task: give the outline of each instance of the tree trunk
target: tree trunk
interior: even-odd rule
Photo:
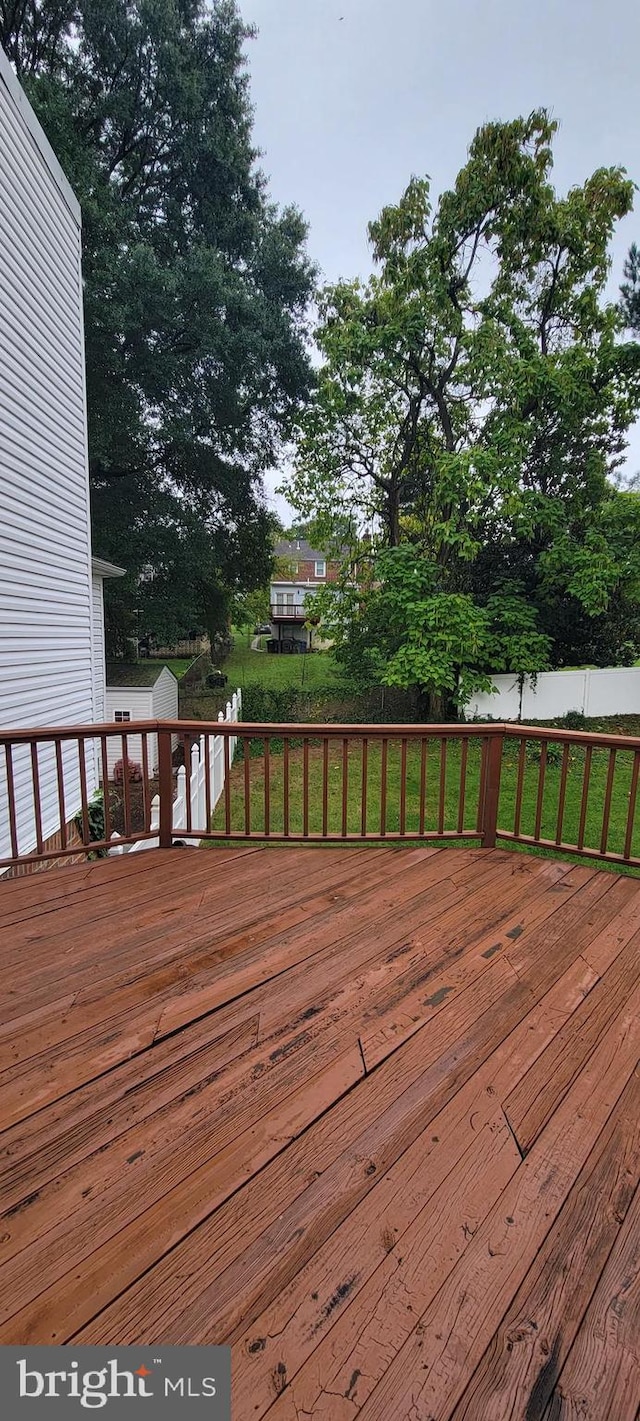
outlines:
[[[400,508],[399,491],[394,485],[388,492],[387,501],[387,523],[389,539],[389,545],[396,548],[400,543]]]

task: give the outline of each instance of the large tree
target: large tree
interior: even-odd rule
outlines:
[[[263,583],[269,536],[260,475],[274,463],[310,381],[305,316],[314,278],[305,250],[306,225],[294,207],[279,212],[270,201],[252,141],[250,99],[243,47],[250,34],[232,0],[41,0],[28,5],[0,0],[0,37],[82,204],[89,441],[94,543],[101,554],[127,566],[129,576],[113,593],[145,608],[152,588],[157,619],[160,587],[173,580],[176,603],[164,600],[169,623],[179,605],[188,622],[201,621],[214,631],[231,594]]]
[[[559,659],[555,637],[557,605],[570,597],[583,620],[602,615],[623,584],[629,589],[638,578],[633,540],[621,532],[618,496],[610,481],[624,454],[626,432],[640,404],[640,350],[621,339],[621,314],[602,298],[608,271],[608,246],[616,221],[631,208],[633,186],[621,169],[600,170],[565,196],[557,196],[550,181],[555,124],[540,110],[526,119],[486,125],[477,132],[454,186],[432,207],[428,180],[413,178],[398,205],[386,208],[369,229],[377,270],[369,281],[331,285],[321,296],[318,340],[324,359],[316,393],[299,428],[298,456],[287,494],[303,516],[314,516],[329,529],[337,517],[372,529],[372,543],[359,551],[358,592],[347,577],[334,624],[340,654],[354,663],[366,649],[371,663],[389,683],[416,685],[429,695],[434,711],[443,693],[485,686],[490,671],[534,672]]]
[[[624,268],[624,281],[621,288],[621,313],[626,325],[636,336],[640,336],[640,251],[635,243],[631,247]]]

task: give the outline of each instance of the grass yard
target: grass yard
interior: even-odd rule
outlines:
[[[441,743],[431,742],[427,753],[423,827],[436,833],[477,828],[481,742],[471,739],[465,768],[460,743],[448,743],[443,767]],[[328,751],[327,833],[334,834],[362,832],[362,767],[361,742],[350,741],[346,757],[341,742],[331,742]],[[619,752],[616,761],[607,845],[610,852],[623,852],[633,757],[631,753]],[[609,759],[608,750],[593,750],[584,840],[586,848],[599,848]],[[568,766],[563,827],[564,842],[577,842],[583,780],[584,750],[572,748]],[[382,753],[380,743],[369,742],[366,782],[366,833],[381,835],[381,811]],[[273,741],[270,748],[268,795],[269,820],[272,833],[284,833],[284,759],[281,742]],[[420,831],[421,750],[419,744],[408,743],[404,827],[408,837]],[[317,741],[309,746],[308,832],[323,833],[323,747]],[[505,746],[498,823],[503,830],[514,828],[518,759],[518,741]],[[263,831],[265,820],[265,786],[264,763],[258,741],[248,762],[250,829]],[[388,741],[386,832],[400,830],[401,741]],[[303,750],[298,746],[289,753],[289,833],[303,832]],[[535,744],[529,741],[522,798],[521,833],[533,835],[537,805],[539,761],[535,757]],[[541,817],[541,837],[555,839],[562,764],[549,763],[546,768]],[[245,764],[238,757],[231,773],[231,823],[235,831],[245,829]],[[224,828],[224,805],[220,802],[212,826],[217,829]],[[634,830],[632,852],[640,856],[640,821]],[[347,772],[346,826],[343,817],[343,776]],[[464,767],[464,805],[461,818],[459,804]]]
[[[179,681],[193,663],[195,657],[175,657],[177,658],[158,659],[157,665],[163,664],[167,666],[174,674]]]
[[[263,686],[276,689],[292,687],[311,690],[319,686],[325,687],[339,684],[338,672],[332,656],[327,652],[318,652],[306,655],[294,655],[270,654],[265,651],[253,651],[246,645],[246,635],[237,630],[235,637],[235,646],[222,668],[228,679],[228,689],[244,688],[247,684],[258,682]]]

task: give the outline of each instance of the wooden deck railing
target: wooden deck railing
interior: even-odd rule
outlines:
[[[176,841],[197,845],[203,840],[351,843],[467,840],[487,847],[510,842],[640,868],[640,825],[636,824],[640,739],[512,724],[387,725],[241,724],[154,721],[138,723],[0,732],[0,870],[109,850],[117,826],[119,848],[144,842],[166,848]],[[175,738],[183,744],[186,773],[215,761],[211,742],[220,736],[218,763],[224,765],[224,787],[200,774],[200,797],[188,801],[187,828],[174,828]],[[107,770],[104,833],[91,839],[91,788],[104,779]],[[138,752],[135,782],[125,774],[118,790],[107,780],[115,744],[122,766],[127,766],[134,737]]]

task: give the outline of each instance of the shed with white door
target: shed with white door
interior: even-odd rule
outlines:
[[[124,736],[128,724],[137,721],[178,719],[178,682],[172,671],[165,664],[146,661],[135,664],[116,662],[107,664],[106,687],[106,720],[122,726]],[[127,740],[127,760],[142,767],[142,736],[132,734]],[[151,733],[146,740],[150,774],[156,774],[158,767],[158,752],[157,735]],[[108,744],[108,772],[111,779],[116,762],[123,758],[123,743],[115,739]],[[177,735],[172,744],[177,744]]]

